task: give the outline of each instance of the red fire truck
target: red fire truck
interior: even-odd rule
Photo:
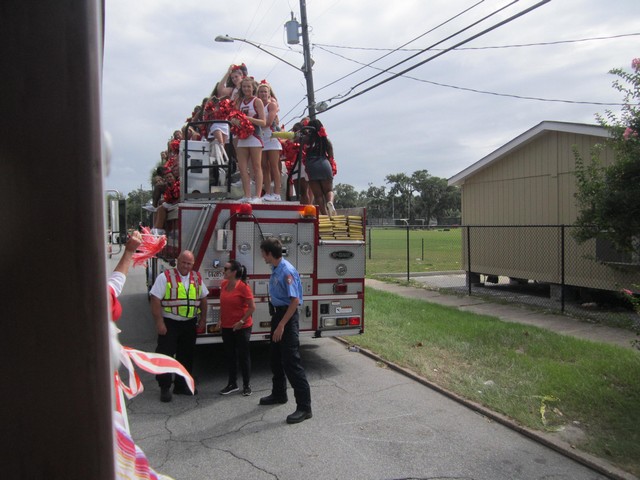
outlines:
[[[212,153],[212,145],[205,141],[183,141],[180,148],[181,201],[169,212],[165,226],[167,245],[158,258],[149,261],[147,279],[150,286],[158,274],[175,263],[178,254],[185,249],[192,251],[195,257],[195,270],[199,271],[209,291],[207,319],[205,330],[198,332],[197,344],[221,342],[219,322],[219,301],[223,267],[228,260],[235,259],[247,267],[249,284],[254,294],[256,309],[253,318],[252,340],[267,340],[270,336],[269,294],[268,287],[271,270],[261,257],[260,244],[263,238],[278,237],[284,246],[283,255],[299,272],[303,288],[304,301],[300,309],[300,335],[310,337],[342,336],[360,334],[364,332],[364,284],[366,251],[365,232],[366,213],[364,208],[338,210],[332,218],[318,215],[314,205],[301,205],[296,199],[256,204],[240,203],[242,189],[232,184],[233,159],[229,162]],[[285,176],[283,185],[291,184]]]

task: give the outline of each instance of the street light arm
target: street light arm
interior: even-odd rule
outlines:
[[[316,116],[316,109],[314,88],[313,83],[312,68],[313,62],[311,58],[308,30],[308,25],[306,11],[306,0],[299,0],[300,4],[301,22],[301,34],[303,42],[303,47],[304,63],[303,68],[299,68],[256,44],[248,40],[235,38],[228,35],[215,37],[215,40],[219,42],[229,42],[238,41],[246,43],[253,46],[288,65],[303,73],[306,81],[307,97],[308,103],[307,107],[310,119],[315,120]],[[322,103],[322,111],[332,107],[327,107],[326,103]],[[549,0],[543,0],[548,2]]]
[[[253,46],[288,65],[295,69],[304,73],[302,69],[283,59],[263,48],[259,45],[248,40],[232,37],[228,35],[219,35],[215,37],[215,41],[218,42],[228,43],[236,41],[242,42]]]

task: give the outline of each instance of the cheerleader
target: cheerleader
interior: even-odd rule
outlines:
[[[334,199],[333,184],[334,171],[332,166],[333,156],[333,148],[331,143],[328,138],[324,127],[320,121],[316,120],[310,120],[301,130],[301,143],[306,152],[306,171],[309,180],[309,184],[315,200],[319,207],[321,214],[326,215],[335,216],[336,212],[333,203]]]
[[[247,77],[248,73],[246,65],[244,63],[239,65],[230,65],[228,70],[223,77],[217,86],[215,96],[220,97],[229,96],[234,102],[240,94],[240,85],[243,79]]]
[[[245,115],[248,121],[253,124],[254,132],[245,138],[239,138],[236,152],[244,195],[241,201],[245,202],[260,203],[263,183],[261,164],[261,157],[263,145],[261,134],[261,127],[266,127],[264,103],[255,96],[257,92],[257,84],[252,77],[247,77],[240,83],[240,92],[236,104],[236,108]],[[252,197],[249,170],[249,164],[255,181],[255,196]],[[238,126],[238,122],[234,118],[231,122]]]
[[[264,146],[262,150],[262,167],[264,188],[265,194],[263,198],[266,201],[281,201],[281,174],[280,153],[283,147],[277,138],[272,137],[272,132],[280,131],[278,115],[279,107],[274,93],[270,85],[263,79],[258,87],[257,97],[262,100],[265,110],[265,117],[266,127],[262,129],[262,138]]]

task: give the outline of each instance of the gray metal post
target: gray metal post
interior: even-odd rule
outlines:
[[[561,290],[560,294],[561,302],[561,312],[565,312],[565,225],[561,225]]]
[[[407,219],[406,224],[406,247],[407,269],[407,282],[411,281],[410,280],[410,254],[409,243],[410,245],[409,238],[409,222]]]
[[[467,271],[468,295],[471,296],[472,292],[471,269],[471,257],[470,226],[467,226]]]

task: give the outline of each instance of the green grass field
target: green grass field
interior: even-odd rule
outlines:
[[[427,272],[461,270],[462,256],[462,230],[457,228],[452,230],[440,229],[426,230],[420,229],[409,229],[409,266],[410,272]],[[367,232],[367,253],[366,274],[370,275],[386,273],[407,273],[407,230],[403,228],[369,228]]]

